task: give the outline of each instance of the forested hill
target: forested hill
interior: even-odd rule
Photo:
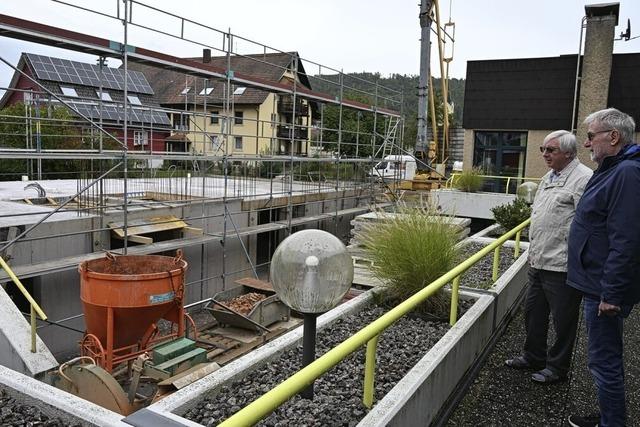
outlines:
[[[404,115],[409,126],[416,121],[418,101],[417,90],[419,78],[417,75],[406,75],[394,74],[389,77],[383,77],[378,73],[360,72],[362,73],[345,73],[344,84],[353,88],[371,93],[375,92],[375,86],[368,83],[377,81],[380,85],[394,90],[403,92],[403,107]],[[461,125],[464,99],[465,79],[454,79],[449,80],[449,102],[454,104],[454,125]],[[326,93],[337,95],[339,87],[329,82],[339,82],[338,75],[324,75],[320,77],[326,81],[316,78],[310,78],[313,90]],[[439,78],[433,78],[434,88],[436,92],[436,100],[441,99],[440,94],[441,83]],[[367,96],[360,92],[355,91],[355,98],[364,101]],[[344,95],[349,98],[353,97],[354,91]],[[373,103],[372,99],[368,101]]]

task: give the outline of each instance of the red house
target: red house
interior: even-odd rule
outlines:
[[[27,53],[23,53],[16,67],[38,83],[38,85],[19,72],[14,73],[9,88],[0,100],[0,109],[19,102],[31,105],[58,107],[63,104],[44,90],[42,86],[57,96],[72,107],[69,112],[72,116],[78,118],[78,125],[82,131],[82,135],[94,136],[100,132],[95,125],[101,123],[103,128],[120,141],[124,141],[124,122],[125,118],[124,97],[124,70],[110,67]],[[129,150],[138,151],[167,151],[165,140],[170,134],[171,124],[168,116],[156,101],[154,92],[144,75],[138,71],[129,70],[127,85],[127,145]],[[92,121],[85,120],[78,112]]]

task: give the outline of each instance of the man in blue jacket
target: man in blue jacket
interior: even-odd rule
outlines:
[[[589,115],[585,120],[588,130],[584,146],[590,149],[592,158],[598,166],[589,182],[578,205],[570,231],[568,246],[568,284],[583,293],[584,315],[588,336],[588,366],[596,385],[600,411],[599,416],[583,418],[573,415],[568,418],[571,426],[625,426],[625,400],[623,358],[623,320],[640,300],[640,226],[635,222],[640,216],[640,146],[633,144],[635,122],[630,116],[613,108],[609,108]]]

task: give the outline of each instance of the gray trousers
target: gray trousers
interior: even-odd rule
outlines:
[[[544,365],[558,375],[565,376],[569,371],[576,335],[579,316],[579,311],[582,294],[566,284],[567,273],[536,269],[530,267],[528,274],[529,281],[525,304],[525,324],[526,338],[524,348],[524,357],[531,363],[535,365]],[[549,314],[551,314],[556,336],[555,343],[547,350],[547,342],[549,319]]]

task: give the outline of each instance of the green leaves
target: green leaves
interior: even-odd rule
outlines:
[[[516,198],[513,202],[492,208],[491,209],[495,219],[504,229],[505,231],[509,231],[527,219],[531,216],[531,208],[522,198]]]
[[[453,184],[454,187],[462,191],[469,192],[475,192],[479,191],[482,187],[484,179],[482,175],[482,170],[475,168],[463,171],[458,175],[454,177]]]
[[[422,208],[418,209],[400,208],[397,213],[379,212],[379,221],[373,222],[365,227],[362,239],[369,259],[373,263],[371,268],[386,285],[385,292],[388,298],[394,301],[402,301],[415,293],[451,269],[454,265],[457,251],[455,247],[457,239],[457,230],[450,224],[448,217],[435,215],[434,209]],[[440,292],[428,299],[422,310],[445,317],[448,309],[448,296]]]

